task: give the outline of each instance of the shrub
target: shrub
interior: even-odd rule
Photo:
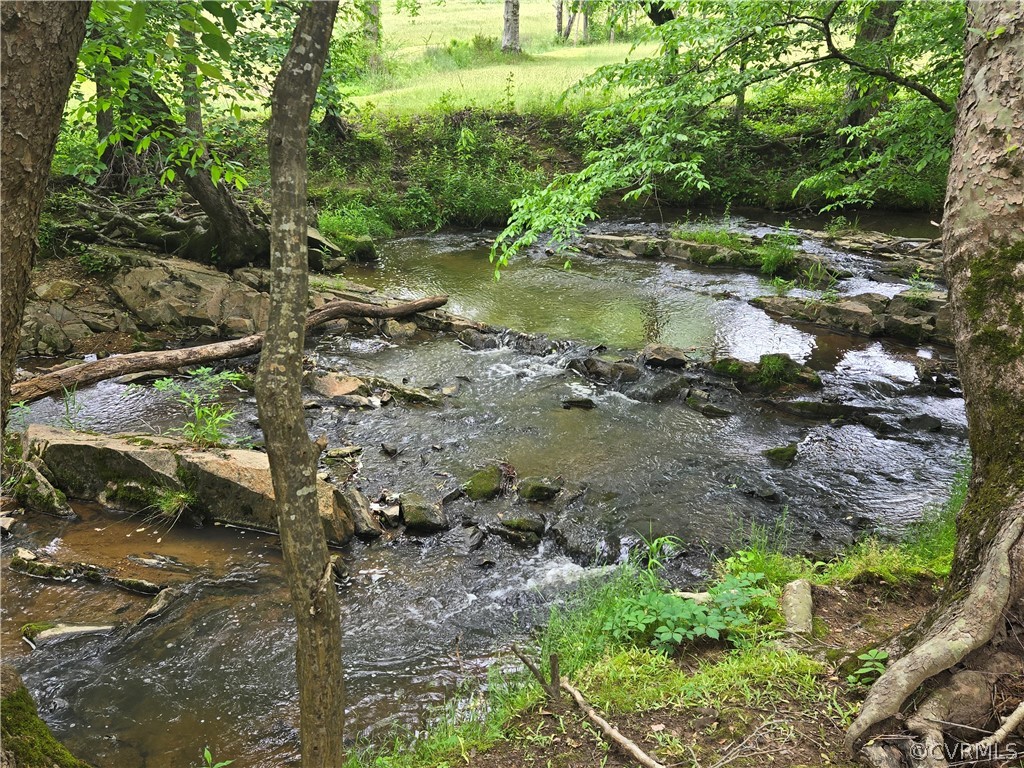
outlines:
[[[244,379],[244,375],[238,372],[224,371],[215,374],[209,367],[201,367],[193,370],[186,381],[182,382],[171,378],[162,378],[153,383],[158,391],[171,393],[186,410],[186,423],[175,430],[188,440],[202,447],[218,445],[226,441],[228,436],[226,429],[233,421],[236,415],[234,410],[215,401],[225,388]]]

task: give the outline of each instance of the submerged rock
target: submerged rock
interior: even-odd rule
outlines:
[[[517,487],[517,492],[520,498],[526,501],[539,502],[548,501],[556,497],[563,487],[563,481],[559,478],[552,479],[545,477],[531,476],[519,479]]]
[[[597,403],[592,398],[586,397],[566,397],[561,400],[562,409],[572,409],[591,410],[597,407]]]
[[[447,518],[440,504],[431,503],[421,494],[414,492],[407,492],[400,495],[400,504],[402,517],[408,532],[429,534],[444,530],[448,528]]]
[[[543,516],[531,510],[512,509],[498,514],[498,519],[502,526],[511,530],[523,533],[530,532],[542,536],[546,528],[546,522]]]
[[[156,595],[143,615],[140,619],[139,623],[155,618],[163,613],[179,598],[183,595],[182,591],[169,587],[162,590]]]
[[[782,467],[787,467],[791,465],[797,456],[798,448],[798,444],[794,442],[786,445],[767,449],[762,452],[765,457]]]
[[[52,641],[67,637],[91,634],[108,634],[116,628],[112,625],[83,625],[57,624],[36,634],[33,641],[37,646]]]

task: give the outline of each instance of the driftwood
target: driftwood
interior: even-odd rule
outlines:
[[[13,385],[11,391],[11,402],[30,402],[74,388],[128,374],[160,369],[173,369],[188,365],[196,365],[255,354],[262,349],[264,334],[255,334],[246,337],[194,347],[119,355],[50,372]],[[310,312],[305,323],[306,332],[317,326],[341,317],[399,318],[440,307],[447,302],[447,296],[434,296],[392,306],[378,305],[342,300],[334,300]]]
[[[580,691],[571,685],[566,678],[561,678],[561,688],[567,691],[590,720],[600,727],[605,736],[612,740],[634,759],[642,765],[648,768],[667,768],[652,758],[635,743],[624,735],[599,715],[594,708],[587,703]]]

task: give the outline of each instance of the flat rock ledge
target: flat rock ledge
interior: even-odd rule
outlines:
[[[109,507],[158,516],[161,500],[178,493],[191,517],[266,530],[277,530],[276,508],[267,454],[256,451],[232,448],[199,450],[184,440],[152,435],[126,435],[110,436],[75,432],[34,424],[28,427],[25,438],[26,458],[38,457],[49,480],[70,498],[99,502]],[[361,519],[368,515],[366,504],[359,504],[355,487],[338,488],[319,478],[316,483],[320,514],[329,543],[345,544],[357,530],[376,523]]]

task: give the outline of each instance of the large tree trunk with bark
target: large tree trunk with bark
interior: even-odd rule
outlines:
[[[270,318],[256,381],[257,402],[273,480],[285,567],[296,619],[297,641],[296,655],[300,710],[300,733],[303,768],[336,768],[343,763],[344,692],[340,609],[315,491],[318,450],[307,434],[301,392],[305,310],[308,294],[307,234],[307,141],[310,117],[318,84],[324,68],[338,2],[308,2],[303,4],[289,50],[275,82],[268,136],[272,185],[271,253],[272,281]]]
[[[30,273],[38,245],[37,232],[48,176],[65,103],[75,70],[78,53],[84,39],[90,2],[8,2],[0,5],[0,49],[0,83],[2,123],[2,160],[0,164],[0,238],[3,254],[0,270],[0,433],[5,426],[11,385],[20,338],[21,321],[30,283]]]
[[[1024,225],[1024,23],[1017,0],[987,2],[970,2],[964,75],[943,222],[943,243],[958,363],[966,401],[973,472],[967,500],[957,520],[957,544],[951,578],[933,611],[908,635],[910,648],[890,665],[872,688],[848,735],[848,746],[855,749],[893,717],[920,687],[935,689],[906,723],[923,741],[929,768],[948,764],[941,752],[946,723],[957,722],[956,708],[991,701],[992,658],[1014,675],[1024,674],[1024,652],[1019,643],[1024,595]],[[956,664],[969,670],[945,675]]]
[[[503,29],[501,51],[508,53],[521,53],[520,32],[520,0],[504,0]]]

